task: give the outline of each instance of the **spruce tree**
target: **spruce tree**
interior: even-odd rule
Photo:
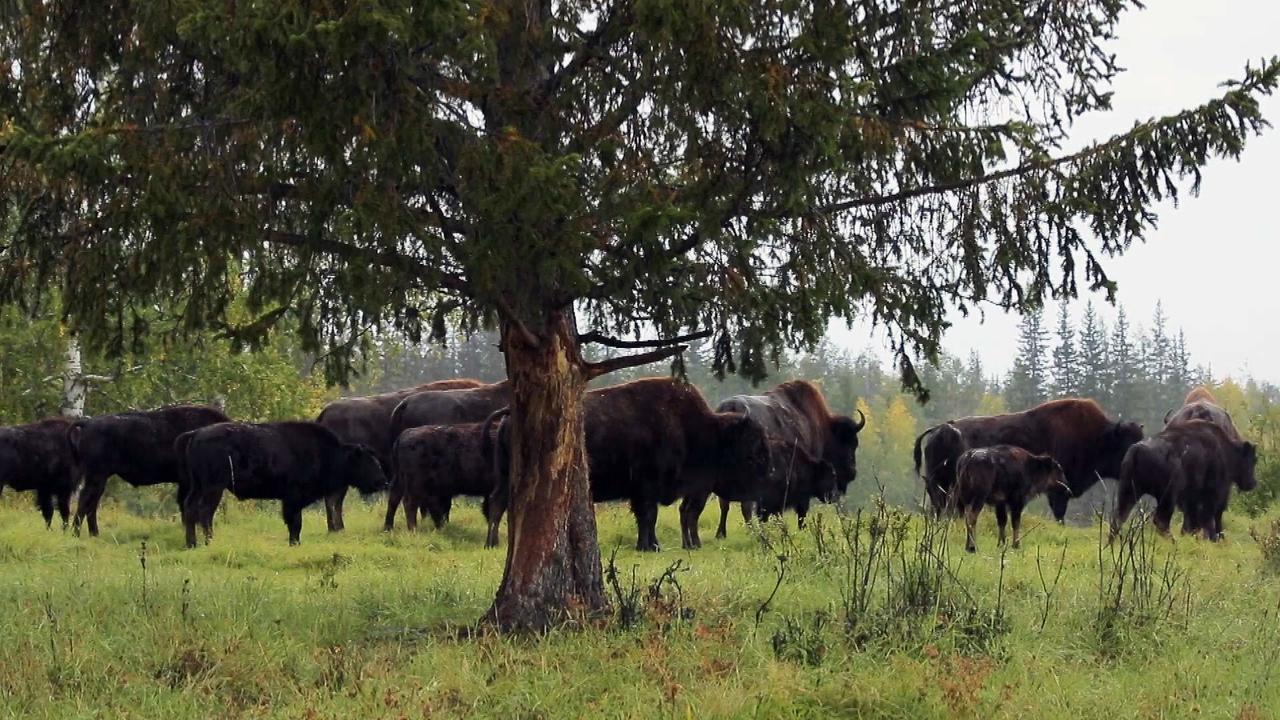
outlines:
[[[1044,402],[1048,395],[1049,381],[1047,354],[1049,335],[1042,322],[1043,312],[1037,308],[1025,313],[1019,325],[1018,354],[1014,361],[1005,391],[1006,401],[1011,410],[1023,410]]]
[[[278,3],[193,0],[177,3],[51,1],[0,4],[0,217],[15,217],[14,240],[0,247],[0,304],[21,304],[52,284],[67,286],[66,320],[88,345],[117,352],[151,334],[139,308],[169,306],[186,332],[207,328],[249,345],[286,317],[333,380],[343,380],[369,347],[370,330],[397,328],[415,340],[441,336],[447,317],[461,314],[473,326],[496,323],[513,391],[511,505],[507,564],[488,621],[501,628],[537,630],[607,610],[585,455],[582,398],[589,381],[614,371],[676,356],[687,338],[715,335],[714,370],[760,380],[783,351],[813,347],[831,319],[870,315],[886,328],[903,382],[922,396],[916,364],[937,358],[948,311],[986,300],[1018,311],[1085,288],[1115,291],[1100,262],[1140,240],[1155,223],[1154,205],[1198,180],[1210,158],[1235,155],[1266,125],[1258,103],[1280,80],[1280,61],[1245,68],[1238,81],[1204,104],[1067,152],[1073,120],[1108,108],[1117,65],[1107,46],[1132,0],[951,0],[914,3],[738,2],[671,3],[563,0]],[[256,318],[234,323],[226,315],[228,288],[244,281]],[[582,352],[590,344],[648,352],[591,361]]]
[[[1109,363],[1112,381],[1111,402],[1107,409],[1116,417],[1134,419],[1142,416],[1142,369],[1139,356],[1134,345],[1130,327],[1125,309],[1122,304],[1118,311],[1115,326],[1112,331],[1110,344]]]
[[[1081,387],[1081,371],[1075,330],[1071,322],[1068,305],[1065,301],[1060,304],[1057,329],[1057,343],[1053,351],[1052,374],[1053,395],[1057,397],[1074,397],[1079,395]]]
[[[1111,403],[1112,374],[1109,362],[1109,352],[1105,322],[1097,313],[1091,301],[1086,306],[1079,337],[1079,359],[1081,371],[1079,382],[1080,396],[1096,400],[1105,407]]]

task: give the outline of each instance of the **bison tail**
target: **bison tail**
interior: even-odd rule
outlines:
[[[499,409],[490,414],[483,423],[481,437],[481,453],[486,457],[490,457],[497,443],[493,432],[494,425],[510,414],[510,408],[508,406]]]
[[[939,424],[926,429],[916,437],[913,447],[913,459],[915,472],[918,477],[921,477],[922,451],[922,442],[925,437],[941,426]]]
[[[80,458],[80,444],[84,420],[79,420],[71,424],[66,433],[66,439],[68,447],[73,458],[78,462]]]

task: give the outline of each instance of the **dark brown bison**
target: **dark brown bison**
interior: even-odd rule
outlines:
[[[0,428],[0,493],[7,486],[16,491],[35,491],[36,503],[42,514],[47,527],[51,527],[55,503],[65,531],[70,513],[70,499],[76,485],[74,463],[66,437],[70,422],[62,418],[51,418],[36,423]]]
[[[419,392],[409,396],[396,406],[392,414],[392,431],[396,438],[406,430],[427,425],[447,425],[483,422],[496,411],[510,404],[512,391],[507,380],[496,383],[475,388]],[[402,498],[402,490],[393,477],[384,524],[385,531],[391,531],[394,526],[394,517]]]
[[[500,505],[491,500],[497,481],[498,467],[493,456],[494,442],[486,440],[485,434],[493,432],[493,422],[454,425],[429,425],[405,430],[396,441],[393,451],[393,483],[401,488],[406,525],[410,531],[415,531],[419,512],[430,516],[437,530],[448,521],[453,498],[463,496],[482,498],[482,510],[489,524],[485,547],[496,547],[498,543],[498,526],[501,516]]]
[[[813,498],[825,502],[833,502],[839,494],[835,468],[828,462],[811,456],[795,443],[768,438],[770,452],[769,471],[759,483],[748,485],[745,493],[741,486],[726,490],[724,485],[716,484],[715,491],[720,500],[720,516],[716,537],[725,538],[727,531],[727,518],[732,501],[740,502],[744,522],[750,523],[755,516],[764,519],[789,509],[796,513],[799,527],[803,528]]]
[[[958,459],[965,450],[1005,444],[1018,446],[1034,454],[1048,454],[1061,464],[1067,484],[1050,488],[1046,494],[1055,518],[1060,522],[1064,519],[1069,499],[1080,496],[1102,477],[1118,478],[1121,463],[1128,448],[1143,438],[1143,428],[1136,423],[1112,421],[1092,399],[1062,399],[1048,402],[1026,411],[1001,415],[958,419],[929,428],[916,438],[913,455],[916,472],[922,475],[932,507],[939,516],[948,504],[948,497],[955,484]]]
[[[795,380],[780,384],[763,395],[737,395],[724,400],[716,409],[720,412],[739,412],[757,422],[771,439],[795,445],[805,458],[828,463],[834,471],[838,495],[842,495],[856,478],[856,452],[858,445],[858,434],[865,426],[865,418],[860,412],[858,421],[846,416],[833,415],[819,389],[809,381]],[[724,537],[729,502],[721,495],[721,517],[717,537]],[[801,501],[807,509],[810,498],[792,497],[796,508]],[[744,519],[752,514],[751,506],[743,505]]]
[[[739,395],[728,398],[718,405],[717,411],[741,413],[760,425],[769,437],[785,442],[793,443],[810,456],[828,463],[835,469],[838,491],[843,494],[856,478],[856,452],[858,445],[858,434],[865,426],[865,419],[860,412],[858,422],[847,416],[833,415],[819,389],[809,381],[795,380],[780,384],[763,395]]]
[[[374,451],[385,471],[390,475],[391,448],[396,438],[391,429],[391,417],[396,405],[411,395],[423,391],[462,389],[480,387],[485,384],[468,378],[437,381],[395,391],[369,396],[342,398],[328,403],[315,421],[328,428],[344,442],[365,445]],[[327,525],[330,532],[344,529],[343,504],[347,490],[345,486],[325,499]]]
[[[1190,420],[1169,426],[1156,436],[1134,445],[1125,456],[1121,471],[1117,501],[1112,520],[1112,537],[1116,534],[1141,496],[1150,495],[1157,499],[1153,522],[1160,532],[1167,535],[1174,510],[1179,508],[1184,514],[1183,532],[1201,530],[1206,539],[1217,540],[1222,534],[1222,515],[1229,502],[1230,488],[1233,483],[1244,492],[1256,487],[1255,468],[1257,460],[1256,448],[1250,443],[1236,439],[1216,423],[1204,420]]]
[[[180,510],[186,494],[184,473],[180,471],[179,458],[174,449],[174,441],[181,434],[217,423],[226,422],[230,419],[217,408],[197,405],[181,405],[146,411],[130,411],[77,421],[68,429],[67,439],[76,463],[77,478],[83,483],[74,519],[74,530],[78,533],[86,516],[90,535],[98,536],[97,510],[108,479],[114,474],[135,487],[168,483],[178,483],[177,501]]]
[[[713,412],[694,386],[667,378],[649,378],[591,391],[586,396],[586,435],[593,499],[598,502],[628,499],[638,526],[637,550],[657,551],[656,521],[659,505],[668,505],[689,493],[689,483],[705,484],[710,477],[743,478],[761,477],[767,472],[769,457],[766,435],[758,424],[736,412]],[[696,547],[696,516],[692,509],[682,514],[682,534],[685,547]]]
[[[1022,509],[1032,498],[1056,486],[1066,487],[1064,473],[1058,462],[1048,455],[1036,455],[1016,446],[996,445],[988,447],[968,450],[961,455],[957,464],[957,482],[950,498],[957,508],[963,508],[965,513],[966,535],[966,551],[976,552],[975,529],[977,520],[984,505],[992,505],[995,509],[999,531],[999,545],[1006,543],[1006,519],[1012,519],[1013,547],[1019,548]]]
[[[768,469],[769,455],[766,437],[760,426],[738,413],[713,412],[694,386],[667,378],[648,378],[591,391],[585,395],[585,432],[593,500],[597,502],[628,500],[637,523],[637,550],[657,551],[656,521],[659,505],[668,505],[693,492],[705,499],[719,478],[740,478],[747,482],[764,476]],[[683,545],[697,547],[696,514],[690,509],[681,513]],[[494,511],[500,515],[505,508],[510,477],[502,459]],[[507,444],[508,429],[505,420],[499,430],[500,445]]]
[[[288,529],[290,546],[299,543],[303,508],[329,495],[339,486],[353,487],[366,495],[386,489],[387,479],[375,454],[367,447],[342,442],[332,431],[314,422],[283,422],[256,424],[227,422],[181,435],[175,443],[175,450],[183,455],[188,475],[188,494],[182,507],[187,547],[196,547],[196,523],[201,525],[207,542],[211,539],[213,518],[224,491],[230,490],[238,499],[278,499],[282,501],[282,515]]]

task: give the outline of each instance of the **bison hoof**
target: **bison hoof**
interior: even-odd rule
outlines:
[[[966,552],[971,553],[976,553],[976,546],[974,545],[966,545]]]
[[[727,533],[723,530],[718,530],[716,534],[716,539],[724,539],[727,537]]]
[[[641,544],[637,544],[636,550],[640,552],[658,552],[661,548],[656,544],[651,545]]]

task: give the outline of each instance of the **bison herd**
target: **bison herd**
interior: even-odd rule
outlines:
[[[74,420],[54,419],[0,429],[0,487],[33,492],[48,527],[56,507],[66,528],[73,494],[80,489],[73,525],[77,533],[86,519],[90,535],[98,535],[97,507],[111,475],[136,486],[174,483],[188,547],[196,546],[198,526],[206,543],[212,539],[214,514],[225,491],[241,499],[279,499],[291,545],[299,542],[304,507],[324,500],[329,531],[343,530],[343,499],[351,487],[365,495],[389,490],[385,529],[391,531],[401,505],[410,531],[427,515],[437,528],[447,522],[455,497],[478,497],[489,525],[486,546],[497,546],[499,523],[507,507],[510,435],[506,411],[513,398],[509,384],[450,379],[380,395],[334,400],[314,422],[235,423],[215,408],[187,405]],[[732,396],[713,409],[693,386],[668,378],[650,378],[590,391],[583,402],[591,494],[596,502],[627,501],[636,520],[638,550],[658,550],[657,508],[679,501],[682,544],[687,550],[701,546],[697,523],[711,494],[721,501],[717,537],[724,537],[731,503],[738,502],[747,522],[791,509],[802,524],[812,501],[835,502],[856,478],[856,450],[865,419],[832,414],[817,386],[805,381],[788,381],[763,394]],[[1198,389],[1166,417],[1165,429],[1147,440],[1140,425],[1112,420],[1092,399],[1061,399],[1018,413],[951,420],[927,429],[914,441],[914,463],[935,514],[964,511],[968,550],[975,550],[974,527],[983,506],[994,506],[1002,545],[1008,519],[1018,546],[1022,510],[1031,499],[1043,493],[1056,519],[1063,520],[1068,503],[1105,477],[1119,480],[1111,531],[1115,533],[1143,494],[1156,498],[1155,525],[1166,534],[1175,508],[1183,513],[1183,531],[1219,539],[1231,486],[1252,490],[1257,454],[1206,389]]]

